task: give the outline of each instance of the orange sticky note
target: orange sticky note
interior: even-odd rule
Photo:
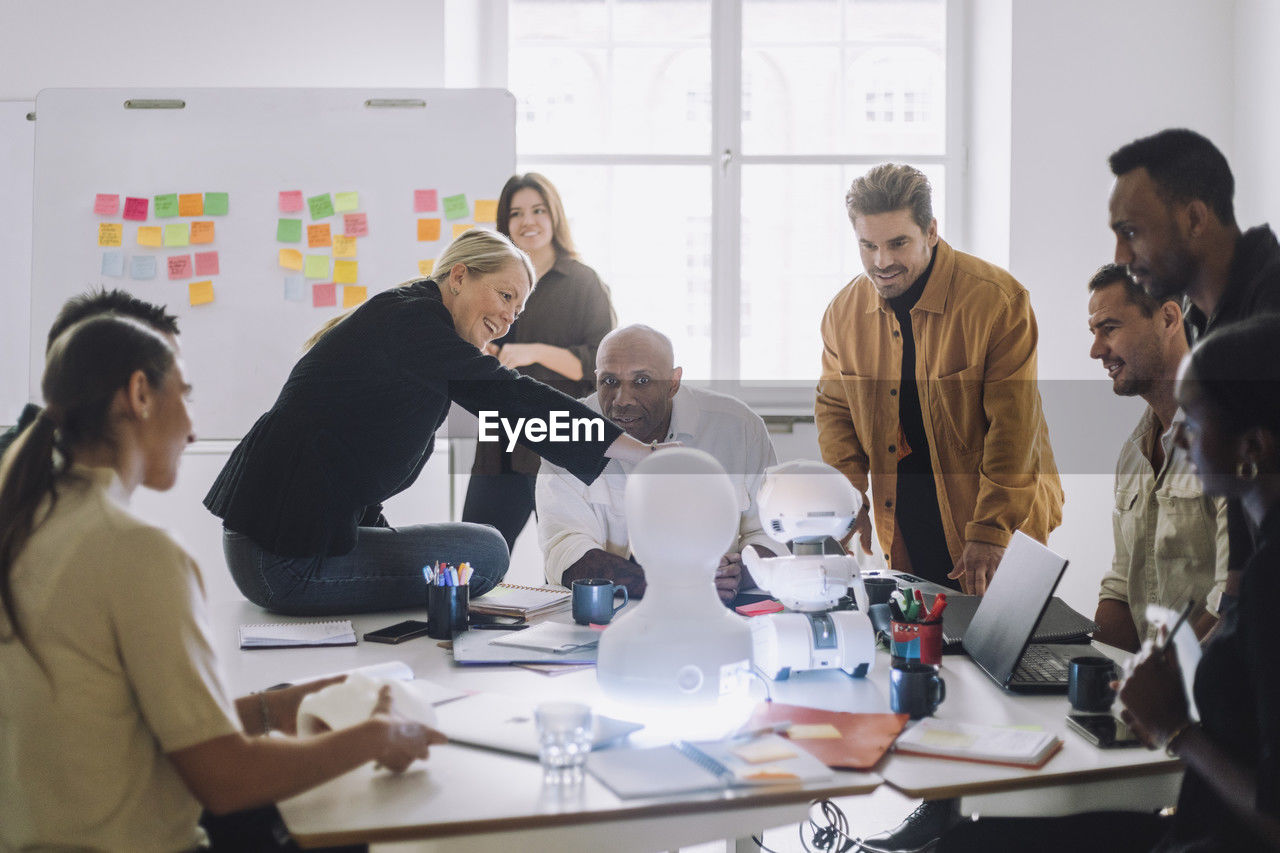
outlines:
[[[354,284],[358,278],[358,261],[348,260],[336,260],[334,263],[334,274],[333,279],[335,283],[342,284]]]
[[[123,225],[119,223],[100,223],[98,230],[98,246],[112,246],[117,247],[122,245]]]
[[[426,260],[419,260],[418,265],[419,275],[426,277],[431,275],[433,271],[435,263],[435,259],[430,259]]]
[[[343,287],[343,308],[352,308],[366,301],[367,297],[367,287],[361,286],[348,285]]]
[[[214,290],[212,281],[207,281],[191,282],[188,287],[190,305],[194,306],[213,303],[214,301]]]
[[[296,249],[279,249],[279,264],[282,268],[300,271],[303,269],[303,257],[301,251]]]
[[[206,244],[214,242],[215,234],[215,223],[212,221],[197,221],[191,223],[190,240],[191,244]]]
[[[203,215],[204,203],[202,192],[192,194],[179,194],[179,216],[198,216]],[[213,301],[211,295],[209,301]]]
[[[142,246],[157,247],[162,246],[162,230],[160,226],[139,226],[137,230],[137,243]]]
[[[496,222],[498,201],[496,200],[476,200],[474,208],[474,221],[479,222],[492,223]]]
[[[343,235],[333,235],[332,240],[334,257],[355,257],[357,253],[357,242],[355,237]]]
[[[307,226],[308,247],[312,248],[323,247],[328,247],[332,244],[330,227],[328,223],[313,225]]]
[[[452,227],[452,238],[456,240],[460,235],[473,228],[474,224],[454,224]]]
[[[419,219],[417,222],[417,239],[424,242],[440,240],[441,231],[441,219]]]

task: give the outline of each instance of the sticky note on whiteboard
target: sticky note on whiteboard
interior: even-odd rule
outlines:
[[[180,280],[192,277],[192,267],[190,255],[176,255],[167,257],[168,277],[171,280]]]
[[[208,244],[214,242],[215,236],[215,222],[202,220],[190,223],[190,240],[192,244]]]
[[[475,227],[474,225],[469,223],[463,224],[459,223],[452,226],[452,238],[456,240],[460,235]]]
[[[477,222],[492,223],[496,222],[498,201],[496,200],[476,200],[475,205],[474,220]]]
[[[200,193],[184,194],[179,195],[179,215],[184,216],[198,216],[203,215],[203,195]]]
[[[302,220],[298,219],[282,218],[278,220],[276,240],[279,242],[300,242],[302,234]]]
[[[289,301],[300,302],[306,301],[306,286],[304,277],[300,275],[291,275],[284,278],[284,298]]]
[[[334,195],[333,200],[333,206],[335,211],[339,212],[354,211],[359,207],[359,192],[339,192]]]
[[[229,206],[229,194],[225,192],[206,192],[204,196],[204,215],[227,215]]]
[[[358,237],[368,236],[367,214],[363,213],[348,213],[343,216],[344,222],[344,233],[347,236]]]
[[[354,257],[357,255],[357,251],[356,238],[344,235],[333,235],[332,239],[333,247],[333,254],[335,258]]]
[[[358,278],[358,261],[348,260],[338,260],[334,262],[334,271],[333,276],[335,283],[342,284],[355,284]]]
[[[103,276],[118,277],[123,276],[124,268],[124,256],[122,252],[118,251],[107,251],[102,254],[101,272]]]
[[[279,252],[279,266],[288,269],[300,271],[303,269],[303,257],[301,252],[296,249],[281,249]]]
[[[330,194],[326,193],[310,197],[307,200],[310,213],[312,219],[318,219],[330,217],[335,213],[333,202]]]
[[[425,277],[430,276],[433,271],[435,263],[435,259],[427,259],[425,260],[419,260],[418,265],[419,275]]]
[[[149,199],[138,197],[126,197],[123,218],[132,221],[146,221],[149,207]]]
[[[417,237],[418,241],[426,242],[437,241],[440,239],[441,229],[441,220],[437,218],[425,218],[417,220]]]
[[[137,280],[150,280],[155,278],[157,270],[156,257],[152,255],[133,255],[130,260],[130,278]]]
[[[300,190],[296,191],[281,191],[279,194],[279,212],[284,213],[295,213],[303,210],[303,193]]]
[[[312,298],[314,307],[332,307],[336,305],[336,285],[333,283],[325,283],[312,285]]]
[[[328,223],[313,225],[307,226],[308,248],[316,248],[328,247],[332,244],[330,227]]]
[[[438,204],[437,191],[433,189],[419,189],[414,191],[414,212],[434,212],[438,210]]]
[[[458,194],[452,196],[444,197],[443,202],[445,217],[450,220],[466,218],[469,214],[469,206],[465,194]]]
[[[137,230],[137,241],[138,245],[152,247],[158,247],[162,245],[162,228],[159,226],[139,226]]]
[[[122,245],[123,225],[119,223],[100,223],[98,229],[98,245],[105,247],[118,247]]]
[[[195,270],[195,274],[202,276],[219,274],[219,255],[217,251],[208,251],[206,252],[198,252],[194,254]]]
[[[179,211],[179,203],[177,194],[165,194],[155,196],[154,201],[154,210],[156,218],[170,218],[178,215]]]
[[[214,289],[212,281],[199,281],[189,283],[189,299],[190,305],[195,306],[214,303]]]
[[[359,305],[367,300],[367,287],[363,286],[348,285],[343,287],[343,308],[351,308]]]
[[[119,194],[104,194],[100,193],[95,195],[94,209],[94,213],[100,215],[112,216],[116,215],[119,209]]]
[[[166,247],[183,247],[190,244],[190,225],[186,223],[165,224],[163,234],[163,242]]]
[[[307,255],[305,259],[304,272],[305,277],[309,279],[326,279],[330,277],[330,258],[326,255]]]

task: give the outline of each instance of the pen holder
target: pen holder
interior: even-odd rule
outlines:
[[[433,584],[428,586],[427,602],[428,612],[428,623],[427,636],[437,639],[451,640],[456,632],[466,631],[468,624],[469,587],[465,585],[453,586],[438,586]]]
[[[930,622],[900,622],[895,620],[891,622],[890,651],[895,661],[919,661],[920,663],[937,666],[941,664],[942,638],[942,620],[937,620]]]

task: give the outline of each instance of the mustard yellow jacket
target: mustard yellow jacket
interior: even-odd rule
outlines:
[[[1015,529],[1043,542],[1060,521],[1064,497],[1054,460],[1036,379],[1037,327],[1027,290],[1003,269],[953,249],[940,239],[929,280],[911,314],[916,350],[915,372],[945,537],[954,563],[969,540],[1005,547]],[[898,399],[902,358],[901,331],[896,316],[864,273],[841,290],[828,306],[822,322],[823,356],[815,409],[822,458],[845,474],[865,497],[870,479],[874,524],[886,555],[891,551],[895,526],[896,476],[900,438]]]

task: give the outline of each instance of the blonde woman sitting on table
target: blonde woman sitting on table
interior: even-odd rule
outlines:
[[[139,484],[163,492],[174,484],[183,448],[195,438],[186,400],[190,390],[171,342],[133,319],[107,315],[84,320],[63,333],[49,350],[42,386],[47,407],[7,452],[0,467],[0,719],[0,850],[66,848],[141,851],[192,850],[208,843],[198,821],[202,807],[221,814],[272,804],[373,760],[401,772],[443,738],[437,731],[393,718],[385,691],[367,722],[307,739],[255,737],[275,728],[292,735],[301,697],[333,680],[230,700],[215,659],[200,568],[168,534],[131,514],[128,499]],[[240,839],[229,849],[246,849]]]

